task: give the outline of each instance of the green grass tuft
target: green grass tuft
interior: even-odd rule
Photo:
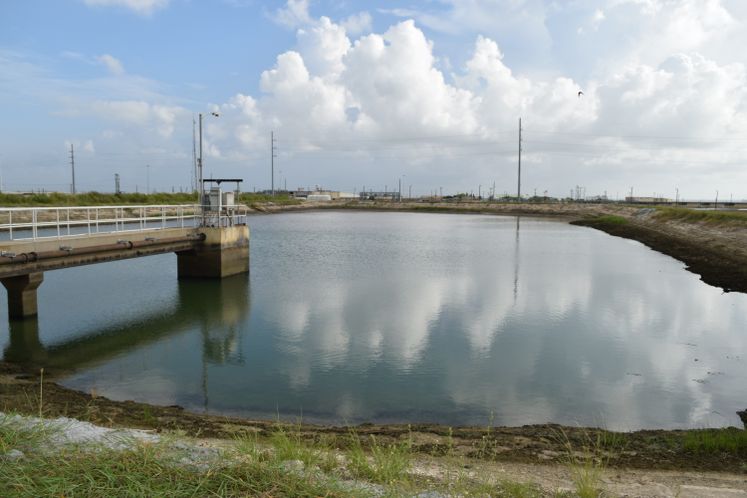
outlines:
[[[401,482],[406,479],[411,459],[411,446],[409,442],[385,445],[378,442],[374,436],[370,436],[370,454],[365,451],[361,440],[356,433],[351,432],[350,436],[351,440],[350,448],[348,452],[348,469],[353,475],[379,483],[390,484]]]
[[[605,215],[597,217],[592,221],[603,224],[610,225],[624,225],[629,223],[628,219],[624,217],[615,215]]]
[[[723,429],[708,429],[689,431],[686,434],[683,443],[683,448],[688,451],[701,454],[708,453],[729,453],[738,455],[747,456],[747,431],[731,427]]]

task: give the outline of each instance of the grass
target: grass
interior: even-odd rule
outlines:
[[[608,225],[625,225],[629,223],[628,219],[624,217],[615,215],[604,215],[594,218],[594,222],[603,224]]]
[[[387,444],[381,444],[374,436],[370,436],[369,453],[364,450],[361,438],[354,432],[350,432],[350,448],[347,455],[348,463],[348,470],[357,477],[384,484],[392,484],[404,481],[407,476],[407,471],[410,465],[412,455],[410,442]]]
[[[4,193],[0,194],[0,206],[10,207],[17,206],[79,206],[116,205],[171,204],[193,204],[197,202],[197,196],[193,193],[156,193],[152,194],[136,193],[125,193],[119,194],[92,192],[78,194],[52,193],[18,194],[10,194]]]
[[[683,442],[683,449],[700,454],[727,453],[744,456],[747,456],[747,431],[731,427],[723,429],[707,429],[688,431],[685,435]]]
[[[591,432],[584,432],[576,448],[565,432],[561,430],[558,437],[565,448],[567,465],[571,474],[571,478],[575,488],[575,493],[578,498],[597,498],[603,495],[602,478],[611,454],[622,450],[626,440],[622,434],[603,430]]]
[[[87,206],[118,205],[153,205],[176,204],[196,204],[198,201],[196,193],[153,193],[149,194],[139,193],[124,193],[118,194],[94,192],[87,192],[82,194],[50,193],[16,194],[0,193],[0,206],[9,207]],[[279,194],[274,197],[266,194],[242,193],[240,197],[240,202],[249,205],[256,203],[297,204],[301,202],[289,195]]]
[[[325,496],[332,497],[355,496],[333,481],[308,474],[288,472],[279,467],[260,462],[247,462],[212,465],[207,471],[199,472],[174,460],[158,445],[139,444],[131,449],[123,451],[104,450],[92,452],[78,448],[64,449],[54,455],[39,454],[29,457],[4,463],[0,468],[0,496],[17,497],[60,496],[168,496],[172,497],[213,496],[291,496],[304,497]]]
[[[685,208],[669,207],[657,207],[655,217],[659,220],[665,221],[669,220],[693,223],[701,223],[715,225],[735,225],[740,226],[747,225],[747,212],[737,211],[697,210]]]
[[[41,425],[34,425],[30,427],[25,426],[16,420],[13,414],[2,414],[0,417],[0,456],[14,449],[22,451],[33,450],[38,447],[52,434],[52,430]]]

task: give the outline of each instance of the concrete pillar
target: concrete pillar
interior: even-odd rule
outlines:
[[[245,225],[226,227],[202,227],[198,231],[206,236],[202,244],[194,249],[177,252],[178,278],[222,278],[233,275],[249,272],[249,228]]]
[[[5,349],[3,357],[5,361],[17,363],[25,363],[44,364],[47,358],[47,353],[39,339],[39,332],[38,319],[35,317],[29,317],[24,320],[11,320],[9,323],[9,329],[10,341]]]
[[[37,289],[43,280],[43,272],[37,272],[11,277],[7,277],[0,280],[7,290],[8,298],[8,314],[11,319],[28,317],[37,315]]]

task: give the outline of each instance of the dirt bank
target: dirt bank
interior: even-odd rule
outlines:
[[[646,430],[627,433],[614,433],[598,429],[565,427],[553,424],[516,427],[464,427],[452,428],[436,425],[387,425],[365,424],[354,427],[355,432],[364,440],[374,434],[379,442],[412,439],[415,453],[438,456],[449,455],[488,461],[531,463],[567,463],[569,450],[580,455],[603,454],[608,466],[649,469],[682,469],[747,473],[747,445],[732,450],[726,449],[708,450],[691,445],[695,431]],[[65,416],[112,427],[132,427],[161,430],[176,430],[192,436],[229,438],[242,433],[270,435],[279,425],[272,421],[259,421],[191,413],[175,406],[162,407],[129,401],[120,402],[62,387],[54,382],[54,373],[47,372],[42,386],[38,373],[29,373],[19,365],[0,364],[0,411],[38,415],[40,410],[47,417]],[[350,427],[305,425],[300,429],[304,438],[315,442],[322,441],[344,449],[350,442]],[[743,433],[742,429],[723,429],[710,432],[725,435]]]

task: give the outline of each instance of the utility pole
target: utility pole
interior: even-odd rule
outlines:
[[[120,175],[117,173],[115,173],[115,194],[117,195],[121,194],[120,183]]]
[[[518,173],[517,194],[517,198],[520,203],[521,201],[521,164],[522,142],[522,129],[521,118],[519,118],[519,128],[518,151]]]
[[[198,116],[199,124],[199,157],[197,163],[197,178],[198,200],[200,207],[200,214],[203,215],[204,213],[204,191],[202,178],[203,172],[203,156],[202,143],[203,145],[202,136],[202,126],[203,116],[200,112]]]
[[[70,145],[70,156],[72,175],[72,186],[71,191],[74,196],[76,193],[75,175],[74,160],[74,147],[72,143]]]
[[[193,167],[191,183],[192,183],[192,188],[193,192],[197,187],[198,179],[198,172],[197,174],[198,167],[197,163],[196,140],[196,124],[194,114],[193,115]]]
[[[271,192],[273,197],[275,196],[274,179],[274,160],[277,156],[276,154],[277,148],[275,145],[276,141],[274,137],[274,131],[271,131]]]
[[[401,202],[402,197],[401,194],[402,193],[401,186],[401,176],[398,181],[398,202]]]
[[[150,165],[148,163],[146,166],[146,195],[151,193],[150,192],[149,177],[150,177],[149,173],[150,169]]]
[[[411,195],[412,189],[412,185],[409,185],[408,190],[408,200],[412,198],[412,193]]]

